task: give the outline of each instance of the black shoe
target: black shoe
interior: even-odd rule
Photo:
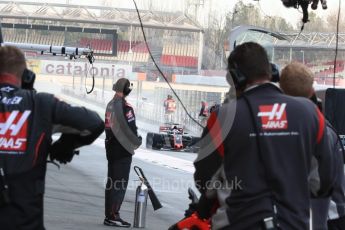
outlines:
[[[119,217],[115,217],[107,218],[107,216],[104,220],[104,225],[110,226],[121,227],[129,228],[131,225],[131,224],[123,220]]]

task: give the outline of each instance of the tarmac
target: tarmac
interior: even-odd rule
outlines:
[[[79,156],[76,156],[70,164],[64,165],[59,169],[54,164],[49,164],[46,179],[45,208],[45,224],[47,229],[108,229],[113,227],[103,226],[104,212],[104,183],[106,174],[107,166],[104,149],[95,145],[82,148]],[[161,210],[154,211],[149,200],[148,203],[146,221],[146,229],[159,230],[166,229],[171,225],[183,217],[184,211],[188,206],[189,202],[187,192],[188,187],[193,185],[192,173],[179,169],[173,169],[150,162],[145,161],[135,158],[134,156],[132,166],[137,165],[143,169],[161,202],[163,206]],[[134,212],[135,190],[139,183],[137,178],[132,169],[130,177],[130,181],[124,202],[121,209],[121,217],[129,222],[133,223]]]

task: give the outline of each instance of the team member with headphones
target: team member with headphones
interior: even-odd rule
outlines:
[[[138,135],[134,111],[131,105],[127,103],[125,99],[130,93],[132,89],[129,80],[125,78],[120,78],[113,86],[113,90],[116,92],[114,97],[107,105],[105,117],[105,128],[106,138],[105,142],[106,154],[108,162],[108,175],[105,193],[105,214],[104,225],[119,227],[130,227],[129,223],[121,219],[119,212],[126,192],[132,159],[135,150],[141,145],[142,139]]]
[[[23,74],[26,68],[26,60],[23,52],[16,47],[6,46],[0,48],[0,132],[1,143],[0,148],[0,228],[8,230],[24,230],[44,230],[44,203],[45,177],[47,169],[47,159],[56,160],[62,163],[66,163],[72,160],[75,149],[92,143],[104,131],[104,123],[97,113],[82,107],[72,106],[55,98],[53,94],[39,93],[33,90],[24,90],[22,83],[28,83],[28,88],[32,89],[34,78]],[[65,130],[73,133],[67,134],[62,134],[58,141],[52,142],[54,125],[63,126]]]
[[[256,43],[249,42],[237,46],[228,59],[229,82],[236,88],[237,94],[236,110],[232,124],[224,124],[221,119],[228,116],[229,103],[225,104],[212,114],[204,131],[203,136],[210,139],[202,142],[207,144],[214,143],[214,152],[205,152],[202,145],[194,164],[196,170],[194,175],[196,184],[202,195],[208,196],[212,179],[215,175],[224,177],[222,184],[226,181],[230,186],[218,188],[217,199],[220,206],[212,216],[212,229],[250,230],[255,229],[298,229],[305,230],[309,229],[310,189],[308,183],[308,178],[310,171],[311,157],[315,156],[319,164],[320,187],[315,189],[314,194],[318,196],[329,194],[333,185],[334,175],[330,148],[326,133],[324,117],[310,100],[284,95],[280,89],[271,82],[271,69],[266,52],[263,47]],[[228,133],[222,132],[226,125],[233,125]],[[218,141],[221,133],[222,141]]]

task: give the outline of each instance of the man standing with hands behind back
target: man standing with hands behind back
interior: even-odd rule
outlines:
[[[119,212],[126,192],[132,159],[135,150],[141,145],[142,141],[141,136],[138,135],[134,111],[132,107],[125,99],[131,93],[131,85],[128,79],[124,78],[120,78],[113,86],[113,90],[116,92],[114,97],[107,105],[105,117],[105,130],[106,136],[105,145],[108,164],[108,172],[107,183],[105,193],[105,214],[104,225],[118,227],[130,227],[131,224],[121,219]]]

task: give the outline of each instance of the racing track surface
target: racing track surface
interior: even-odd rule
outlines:
[[[45,224],[48,229],[58,230],[63,229],[109,229],[109,227],[103,226],[102,223],[104,216],[104,181],[106,177],[107,163],[104,148],[97,145],[81,148],[80,155],[75,157],[72,163],[62,166],[59,171],[56,166],[50,164],[48,168],[45,201]],[[165,229],[174,222],[183,217],[183,213],[189,202],[187,192],[188,185],[193,185],[192,173],[178,169],[173,169],[140,159],[134,156],[132,166],[137,165],[143,169],[153,187],[164,208],[154,212],[150,203],[148,203],[146,225],[146,229],[159,230]],[[126,195],[121,214],[123,218],[131,222],[133,221],[135,190],[138,183],[136,175],[132,169],[131,173],[129,186]]]

